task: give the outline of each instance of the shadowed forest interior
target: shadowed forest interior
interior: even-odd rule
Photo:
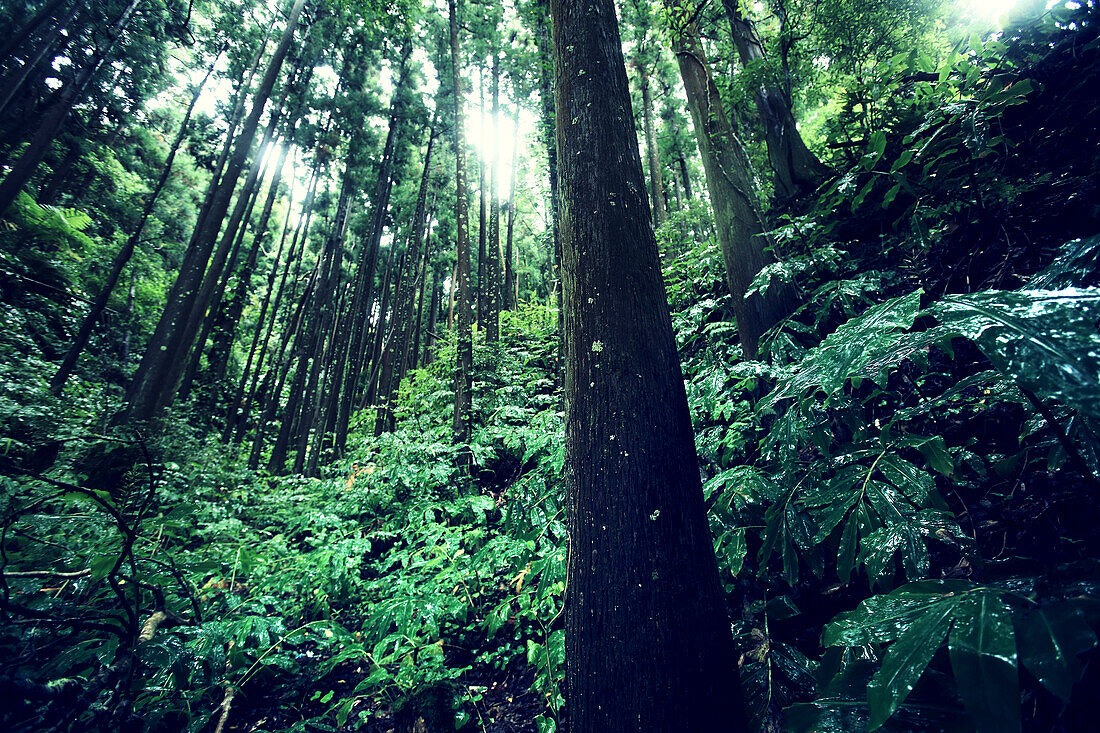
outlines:
[[[1066,732],[1092,730],[1100,667],[1100,12],[1093,0],[2,0],[0,17],[0,726],[8,731],[641,733]]]

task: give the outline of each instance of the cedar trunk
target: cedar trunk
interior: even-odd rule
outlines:
[[[688,409],[647,201],[613,0],[552,0],[565,320],[566,484],[570,544],[565,615],[568,729],[571,733],[721,731],[746,731],[730,629],[705,512]]]
[[[746,357],[755,358],[760,336],[790,311],[792,299],[789,289],[774,285],[762,295],[745,296],[756,274],[773,260],[764,248],[768,241],[762,231],[761,215],[754,194],[754,184],[746,154],[724,109],[695,27],[690,25],[673,34],[676,54],[694,124],[716,222],[740,340]]]

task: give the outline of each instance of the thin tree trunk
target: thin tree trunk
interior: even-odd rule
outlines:
[[[58,31],[70,25],[79,13],[82,7],[81,3],[75,3],[64,18],[57,25],[50,37],[41,41],[34,55],[26,61],[8,83],[0,99],[0,118],[6,113],[9,105],[26,83],[33,73],[51,52],[55,58],[69,44],[72,38],[71,33],[59,39],[57,35]]]
[[[280,152],[271,179],[264,207],[254,231],[251,246],[244,262],[238,273],[235,291],[223,305],[218,324],[214,331],[209,360],[209,382],[213,385],[219,384],[226,376],[232,347],[248,295],[252,288],[252,277],[255,271],[260,250],[268,234],[268,227],[274,204],[281,188],[282,171],[291,145],[288,139],[280,148]]]
[[[116,254],[106,280],[81,325],[57,372],[51,380],[50,388],[55,395],[60,394],[66,381],[72,373],[95,325],[101,317],[123,270],[131,258],[142,235],[158,199],[170,176],[175,158],[185,137],[191,116],[203,89],[220,57],[221,49],[200,83],[195,89],[163,167],[161,174],[146,202],[137,226],[125,243]]]
[[[467,238],[466,165],[464,108],[461,75],[462,64],[459,42],[456,0],[448,0],[449,18],[449,36],[451,51],[454,116],[456,171],[456,243],[457,261],[456,265],[457,311],[457,354],[455,372],[455,396],[452,427],[454,442],[462,444],[469,440],[469,424],[472,407],[472,352],[469,243]]]
[[[406,42],[401,50],[398,77],[390,107],[389,125],[376,180],[374,195],[371,200],[372,214],[367,243],[361,247],[356,266],[356,283],[351,303],[351,330],[334,429],[334,449],[338,455],[345,447],[353,409],[359,398],[363,372],[370,342],[369,325],[374,303],[374,282],[376,277],[380,245],[392,190],[394,153],[402,126],[406,102],[403,89],[409,82],[407,63],[412,51],[412,42]]]
[[[209,337],[220,327],[220,311],[228,282],[237,265],[248,229],[248,224],[260,193],[260,177],[250,180],[239,194],[238,205],[244,204],[242,217],[236,224],[227,228],[223,235],[223,240],[231,242],[228,255],[220,271],[208,305],[201,314],[195,315],[199,322],[196,329],[198,334],[194,347],[188,352],[180,350],[180,358],[186,359],[186,367],[179,370],[180,380],[172,399],[180,398],[185,400],[190,396],[192,387],[201,367],[201,359]],[[207,277],[212,275],[208,270]],[[258,159],[266,156],[258,155]]]
[[[476,151],[479,163],[479,214],[477,271],[476,284],[474,293],[476,300],[476,322],[478,327],[484,329],[486,323],[487,311],[486,257],[488,235],[487,228],[488,216],[487,212],[488,192],[491,187],[491,170],[485,161],[483,151]],[[479,72],[479,92],[480,96],[479,113],[484,118],[485,100],[485,85],[484,81],[485,71],[483,67]]]
[[[254,390],[259,375],[270,336],[278,319],[278,310],[295,254],[294,246],[300,229],[295,231],[291,247],[284,262],[283,254],[290,230],[290,222],[293,209],[293,184],[288,189],[288,200],[279,245],[268,275],[267,285],[245,365],[238,383],[237,389],[227,408],[226,424],[222,436],[223,443],[240,436],[238,428],[247,418],[248,410],[252,395],[245,401],[246,390],[251,381]],[[315,185],[317,172],[316,167],[307,188],[311,189]],[[279,262],[283,263],[281,279],[279,273]],[[271,314],[270,323],[267,318],[269,310]],[[305,216],[304,210],[298,222]],[[259,346],[263,335],[263,346]],[[276,290],[277,279],[279,283]]]
[[[47,23],[54,15],[68,0],[50,0],[41,8],[0,47],[0,66],[13,54],[17,48],[41,27]]]
[[[747,731],[733,645],[704,505],[689,413],[648,205],[613,0],[551,0],[554,28],[566,335],[566,487],[569,545],[565,623],[567,730],[583,733],[598,731]]]
[[[494,146],[493,158],[490,162],[489,185],[490,211],[488,251],[485,266],[487,276],[483,282],[487,290],[486,305],[486,342],[491,344],[499,341],[500,286],[501,274],[500,204],[497,187],[498,162],[496,158],[496,146]],[[492,96],[492,115],[494,130],[499,118],[499,54],[494,47],[493,51],[491,92]]]
[[[648,65],[642,57],[645,51],[640,51],[635,63],[639,76],[639,84],[642,94],[642,102],[643,122],[650,179],[650,197],[652,204],[653,219],[655,227],[663,225],[668,219],[668,215],[663,186],[663,179],[653,122],[652,103]]]
[[[395,421],[392,408],[393,397],[405,368],[404,362],[408,349],[412,321],[413,299],[416,292],[424,229],[433,150],[436,135],[434,117],[429,128],[429,134],[411,229],[407,239],[404,284],[398,288],[401,298],[394,300],[394,314],[391,341],[384,353],[383,358],[375,431],[376,436],[393,429]]]
[[[410,351],[411,355],[411,360],[406,367],[406,371],[415,370],[421,364],[420,349],[422,337],[424,303],[426,292],[428,288],[427,277],[428,268],[431,257],[431,231],[433,214],[429,214],[424,239],[421,271],[418,278],[419,288],[413,338]],[[434,197],[430,208],[434,211]]]
[[[134,11],[141,0],[131,0],[108,29],[106,43],[101,47],[97,47],[89,60],[73,79],[60,90],[39,122],[37,130],[23,153],[0,184],[0,216],[4,215],[34,173],[75,104],[80,99],[94,75],[99,69],[128,25]]]
[[[436,330],[438,326],[438,319],[442,306],[442,272],[435,267],[427,328],[424,340],[424,347],[422,361],[422,366],[428,366],[433,360],[433,347],[436,340]]]
[[[503,305],[504,310],[512,310],[516,308],[518,300],[518,294],[516,270],[513,260],[514,252],[514,227],[516,215],[516,186],[519,144],[518,132],[519,128],[519,107],[517,103],[514,111],[513,120],[513,138],[512,157],[509,178],[509,195],[507,207],[507,219],[506,248],[504,257],[505,267]]]
[[[172,400],[199,324],[197,318],[207,309],[233,239],[224,237],[215,253],[214,247],[238,181],[252,147],[261,116],[289,51],[306,0],[295,0],[282,37],[271,59],[253,101],[251,112],[243,124],[221,180],[193,243],[198,254],[185,270],[182,266],[177,278],[177,298],[167,305],[127,395],[128,408],[116,418],[116,423],[128,418],[149,419]],[[238,222],[244,211],[240,199],[233,215]],[[277,123],[277,116],[273,111],[272,120]],[[254,165],[252,172],[258,173],[258,165]],[[213,252],[215,258],[206,269]],[[232,219],[228,228],[235,229]]]

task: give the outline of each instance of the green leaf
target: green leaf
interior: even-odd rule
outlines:
[[[876,130],[870,135],[869,142],[869,154],[877,161],[881,156],[885,150],[887,139],[884,131]]]
[[[1097,637],[1086,621],[1081,609],[1072,601],[1064,601],[1031,612],[1017,619],[1017,637],[1021,662],[1040,683],[1063,701],[1068,703],[1072,689],[1082,672],[1082,665],[1076,656],[1098,645]]]
[[[114,567],[117,561],[117,556],[107,555],[100,555],[93,558],[90,563],[91,575],[92,580],[99,580],[105,577]]]
[[[880,381],[887,369],[925,349],[934,341],[942,336],[943,332],[904,333],[911,327],[919,312],[920,290],[892,299],[842,324],[818,346],[808,352],[791,375],[780,381],[779,386],[761,401],[759,409],[768,410],[783,399],[801,395],[813,388],[819,388],[829,395],[837,394],[848,379],[857,378]]]
[[[934,654],[947,634],[957,598],[936,605],[934,609],[923,615],[896,641],[887,654],[882,666],[872,679],[868,687],[868,700],[870,711],[869,731],[878,730],[910,693]]]
[[[978,733],[1017,733],[1021,727],[1020,716],[1016,642],[1013,628],[1011,611],[996,593],[978,592],[964,597],[958,604],[948,644],[950,660],[961,698],[974,721]]]
[[[1055,291],[990,291],[965,295],[946,296],[930,309],[941,321],[974,341],[996,367],[1021,385],[1044,397],[1057,400],[1095,420],[1100,420],[1100,351],[1100,288],[1068,289]]]
[[[826,626],[822,635],[822,645],[826,647],[837,646],[863,646],[873,643],[884,643],[893,641],[901,635],[919,618],[946,604],[950,605],[955,603],[959,595],[980,588],[969,581],[953,580],[926,580],[905,584],[887,594],[874,596],[860,603],[856,609],[838,615]]]
[[[1100,256],[1100,234],[1089,238],[1071,240],[1063,245],[1054,261],[1041,272],[1033,277],[1029,283],[1029,289],[1055,289],[1088,285],[1089,278],[1095,277]]]

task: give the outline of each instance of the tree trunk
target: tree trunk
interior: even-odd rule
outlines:
[[[639,84],[642,94],[643,122],[650,179],[650,196],[652,204],[654,226],[658,227],[664,224],[668,218],[667,208],[665,198],[663,180],[653,121],[651,91],[648,65],[642,57],[642,52],[640,52],[635,64],[639,74]]]
[[[456,170],[456,243],[457,261],[456,265],[457,311],[457,349],[455,373],[455,396],[452,427],[454,442],[467,443],[469,436],[469,423],[472,407],[472,351],[469,244],[467,239],[466,164],[463,97],[461,75],[461,56],[459,42],[456,0],[448,0],[449,16],[449,33],[452,67],[452,84],[454,103],[454,118]]]
[[[746,358],[755,358],[760,335],[790,312],[793,299],[790,289],[774,285],[762,295],[745,296],[755,275],[773,260],[765,250],[767,241],[764,235],[747,156],[723,107],[695,27],[689,25],[672,33],[677,58],[694,124],[716,222],[740,340]]]
[[[140,0],[131,0],[108,29],[106,41],[102,47],[96,47],[91,57],[72,80],[60,90],[39,122],[37,130],[23,153],[0,184],[0,216],[4,215],[34,173],[75,104],[79,101],[88,85],[126,28]]]
[[[812,192],[828,173],[828,168],[809,150],[799,132],[792,111],[792,104],[789,93],[775,79],[767,79],[754,94],[759,119],[764,130],[769,162],[775,177],[774,184],[777,197],[782,200]],[[721,0],[731,28],[731,34],[741,62],[746,67],[765,58],[763,44],[753,24],[741,14],[738,0]]]
[[[82,8],[82,3],[75,3],[63,19],[59,21],[55,28],[48,37],[41,40],[36,51],[20,68],[18,72],[13,74],[0,97],[0,119],[7,111],[9,105],[44,59],[48,57],[55,58],[69,44],[72,38],[72,33],[58,39],[58,31],[69,26],[80,12]]]
[[[503,310],[512,310],[516,308],[518,299],[516,272],[514,261],[514,229],[516,209],[516,185],[518,161],[519,139],[518,135],[519,127],[519,107],[517,103],[514,110],[513,121],[513,138],[512,157],[509,178],[509,195],[507,209],[506,247],[504,256],[505,268],[503,304]]]
[[[411,230],[407,239],[404,285],[399,288],[400,298],[394,300],[394,315],[391,341],[384,353],[382,367],[375,430],[375,436],[394,429],[393,398],[405,369],[405,363],[411,334],[414,297],[418,288],[418,274],[421,270],[419,258],[426,255],[426,246],[421,248],[425,227],[425,220],[433,150],[436,134],[434,117],[429,128],[429,134]]]
[[[177,300],[168,303],[127,394],[128,407],[115,421],[127,418],[148,419],[172,401],[188,354],[193,345],[199,319],[208,306],[232,241],[224,236],[216,252],[214,247],[238,180],[251,150],[262,113],[272,92],[293,39],[306,0],[295,0],[282,37],[271,59],[253,101],[253,106],[238,136],[224,175],[214,195],[194,241],[198,255],[186,270],[181,266],[173,291],[180,291]],[[244,213],[239,200],[232,217],[238,221]],[[277,123],[277,115],[273,112],[272,121]],[[251,170],[258,175],[258,164]],[[212,252],[215,257],[207,269]],[[271,122],[267,129],[274,131]]]
[[[403,127],[406,104],[404,89],[409,82],[407,63],[412,51],[412,42],[406,42],[401,50],[398,80],[395,86],[390,108],[389,126],[377,175],[374,194],[371,199],[372,215],[367,242],[361,246],[356,265],[356,282],[350,307],[352,332],[349,336],[346,359],[334,429],[334,449],[338,454],[345,449],[352,411],[361,393],[361,381],[370,343],[369,327],[375,293],[374,286],[381,242],[392,189],[394,153],[399,135]]]
[[[497,190],[498,163],[494,144],[494,153],[490,163],[489,184],[490,192],[488,252],[485,265],[486,275],[484,282],[487,291],[485,320],[486,334],[486,343],[496,343],[499,339],[499,326],[501,278],[500,202]],[[495,134],[499,118],[499,54],[495,47],[493,51],[491,92],[492,98],[492,116]]]
[[[226,421],[222,436],[223,442],[228,442],[236,436],[238,426],[248,417],[245,399],[246,390],[253,374],[253,365],[257,373],[262,367],[262,362],[271,330],[278,318],[278,307],[295,253],[291,250],[284,261],[283,254],[291,229],[290,224],[294,201],[293,196],[293,186],[290,185],[287,194],[288,199],[279,244],[268,274],[265,293],[252,337],[247,358],[234,394],[227,406]],[[315,172],[307,186],[312,187],[315,177]],[[265,335],[262,348],[260,348],[261,337]],[[292,162],[292,180],[295,179]],[[267,316],[271,312],[270,325]],[[280,279],[280,262],[282,274]],[[276,289],[277,279],[280,283]]]
[[[424,340],[423,354],[421,364],[426,367],[433,361],[433,348],[436,338],[436,331],[440,312],[442,308],[442,273],[437,267],[434,272],[429,314]]]
[[[479,163],[479,216],[477,270],[477,275],[475,292],[476,300],[476,322],[479,328],[485,328],[487,309],[486,260],[488,234],[487,230],[488,214],[488,192],[492,185],[490,178],[492,173],[484,157],[483,151],[476,151]],[[479,112],[483,120],[485,105],[485,86],[484,81],[485,71],[483,67],[479,74],[480,99]]]
[[[277,162],[271,178],[263,210],[253,232],[253,238],[246,259],[238,272],[234,292],[222,305],[213,333],[209,359],[209,371],[208,384],[219,385],[227,374],[231,351],[237,332],[239,322],[244,310],[245,303],[252,288],[252,281],[261,248],[268,234],[268,228],[275,201],[281,189],[282,172],[291,144],[288,139],[281,147]]]
[[[66,381],[72,373],[95,325],[101,317],[122,272],[132,256],[159,197],[170,176],[175,158],[186,134],[191,116],[203,89],[213,71],[221,54],[220,50],[203,79],[195,89],[163,167],[161,174],[146,202],[137,226],[115,256],[106,279],[80,326],[74,339],[50,385],[51,391],[56,395],[60,394]]]
[[[614,5],[611,0],[552,0],[565,305],[566,482],[569,546],[565,632],[568,730],[574,733],[605,731],[746,731],[747,727],[738,682],[737,665],[704,507],[689,412],[648,207]]]

